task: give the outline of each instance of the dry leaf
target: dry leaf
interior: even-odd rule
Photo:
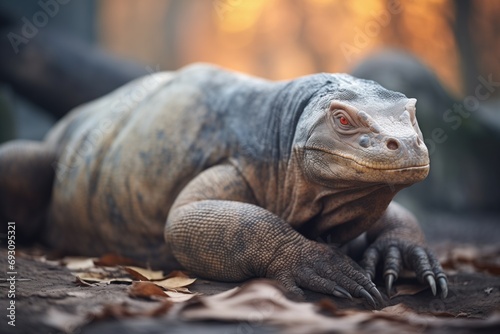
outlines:
[[[194,293],[187,288],[185,287],[179,287],[171,290],[174,290],[172,291],[183,293],[190,294]]]
[[[423,291],[429,289],[429,287],[425,285],[416,283],[417,284],[405,284],[397,285],[394,287],[396,291],[396,293],[390,296],[393,298],[397,296],[408,295],[414,295]]]
[[[288,300],[284,295],[283,289],[274,282],[263,280],[255,280],[239,288],[235,288],[217,295],[201,297],[184,304],[180,304],[172,316],[176,318],[180,317],[184,320],[207,320],[255,322],[279,325],[286,327],[288,333],[302,333],[307,327],[307,332],[320,332],[340,328],[354,330],[351,325],[345,326],[335,319],[324,316],[317,313],[313,304],[309,303],[299,303]]]
[[[450,250],[440,259],[442,262],[443,268],[450,270],[457,270],[463,272],[487,272],[493,275],[500,276],[500,248],[497,246],[490,246],[478,247],[470,245],[462,245],[454,247]]]
[[[129,278],[125,277],[115,277],[106,275],[106,273],[92,272],[80,272],[78,273],[74,273],[78,279],[87,283],[104,283],[108,284],[113,283],[120,283],[129,284],[133,282],[133,280]]]
[[[316,304],[321,312],[326,314],[329,315],[336,315],[339,310],[338,309],[337,305],[330,299],[324,298],[317,302]]]
[[[51,327],[58,329],[64,333],[75,333],[77,329],[87,323],[88,321],[87,317],[83,314],[73,314],[61,311],[53,307],[51,307],[41,320],[46,324]]]
[[[390,306],[389,306],[379,311],[374,311],[380,314],[384,313],[394,315],[404,319],[409,319],[414,322],[422,321],[426,321],[435,317],[446,317],[455,318],[456,316],[452,313],[444,311],[433,311],[421,313],[418,313],[414,310],[408,306],[402,303]]]
[[[333,303],[322,301],[316,308],[313,304],[294,302],[286,298],[282,289],[273,283],[260,280],[250,282],[241,287],[217,295],[205,297],[199,297],[188,302],[180,304],[172,310],[171,317],[191,321],[197,321],[210,320],[236,322],[253,323],[260,325],[272,325],[279,326],[285,333],[343,333],[347,332],[384,333],[420,332],[425,329],[440,330],[444,325],[448,328],[485,328],[492,329],[500,323],[500,316],[492,318],[488,323],[474,322],[461,322],[458,327],[456,318],[437,318],[432,315],[418,314],[409,307],[403,304],[394,305],[379,311],[371,311],[337,310]],[[318,306],[325,313],[333,316],[329,317],[317,313]],[[448,317],[451,315],[443,313],[439,315]]]
[[[171,277],[164,280],[153,282],[157,285],[165,289],[172,289],[170,290],[176,289],[190,285],[196,281],[196,278],[175,277]]]
[[[115,305],[105,305],[100,312],[89,315],[92,321],[99,321],[111,319],[120,319],[132,317],[134,315],[129,309],[125,303]]]
[[[132,286],[129,289],[129,294],[131,297],[151,299],[160,298],[166,298],[167,296],[163,290],[159,287],[153,283],[149,282],[133,282]]]
[[[67,295],[72,297],[83,298],[89,298],[93,296],[93,294],[88,290],[84,290],[86,291],[70,291],[66,292]]]
[[[160,280],[164,278],[163,273],[162,271],[153,271],[148,269],[132,266],[126,266],[128,267],[124,267],[124,268],[134,279],[143,281],[156,280]]]
[[[164,277],[165,279],[173,277],[179,277],[188,278],[190,277],[186,272],[178,270],[173,270],[175,271],[171,271],[168,275]]]
[[[416,313],[409,307],[401,303],[399,304],[398,304],[386,307],[381,310],[375,312],[379,313],[380,312],[384,313],[388,313],[392,315],[405,316],[412,315]]]
[[[143,314],[145,316],[158,317],[164,315],[169,312],[173,304],[172,303],[170,300],[165,300],[167,301],[162,301],[161,305],[158,307],[152,309],[148,312]]]
[[[98,321],[114,319],[120,319],[136,317],[156,317],[165,315],[171,308],[173,304],[170,300],[166,300],[161,302],[158,306],[153,307],[149,309],[137,311],[130,310],[129,306],[125,303],[120,304],[116,305],[105,305],[100,312],[92,314],[90,317],[93,321]]]
[[[488,273],[496,276],[500,276],[500,264],[498,258],[484,257],[483,258],[479,258],[474,260],[473,263],[478,270],[479,268],[479,271],[484,271],[488,272]]]
[[[83,287],[89,287],[94,285],[82,279],[78,276],[76,276],[75,279],[74,283],[78,286]]]
[[[68,269],[73,271],[76,270],[86,270],[94,267],[94,262],[95,258],[73,257],[66,257],[61,260],[61,264],[65,265]]]
[[[94,260],[94,264],[98,266],[107,266],[112,267],[121,265],[122,266],[134,266],[137,264],[134,260],[127,258],[114,254],[108,254],[101,256],[98,260]]]
[[[184,302],[191,299],[192,298],[198,294],[194,293],[196,294],[189,294],[171,291],[166,291],[164,292],[169,298],[170,296],[169,300],[175,302]]]

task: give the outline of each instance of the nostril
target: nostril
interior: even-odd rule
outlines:
[[[397,141],[393,139],[391,139],[387,141],[387,145],[386,143],[388,149],[393,150],[397,150],[399,147],[399,145]]]

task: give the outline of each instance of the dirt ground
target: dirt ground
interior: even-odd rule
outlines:
[[[241,321],[184,321],[166,316],[154,317],[111,314],[103,317],[103,306],[126,305],[129,310],[153,309],[163,304],[159,301],[134,298],[129,295],[130,284],[100,284],[89,286],[78,286],[75,282],[75,276],[64,266],[41,262],[23,252],[17,252],[16,256],[15,311],[15,327],[8,324],[8,316],[10,282],[0,281],[0,308],[4,313],[0,322],[0,333],[64,333],[79,332],[96,334],[105,333],[163,333],[271,333],[284,327],[272,326],[273,322],[248,322],[243,326]],[[449,275],[449,296],[443,300],[432,295],[430,288],[419,291],[417,282],[411,278],[402,279],[397,282],[402,292],[405,286],[413,287],[411,293],[398,295],[386,300],[387,306],[403,304],[408,311],[415,314],[447,319],[439,331],[435,326],[412,326],[414,332],[426,332],[465,333],[469,332],[500,333],[500,246],[497,240],[500,219],[485,219],[489,222],[475,226],[483,230],[484,238],[469,241],[470,233],[458,242],[468,241],[468,245],[449,242],[445,236],[434,235],[430,239],[433,247],[438,253]],[[369,306],[359,300],[339,299],[307,291],[307,301],[321,306],[324,310],[333,307],[337,310],[370,310]],[[216,282],[199,279],[188,289],[206,295],[213,295],[233,288],[241,284]],[[6,249],[1,249],[0,257],[0,277],[4,276],[8,269]],[[367,327],[360,332],[374,332],[373,328]],[[377,282],[381,291],[384,291],[382,282]],[[449,221],[450,217],[438,218]],[[424,226],[427,233],[429,228]]]

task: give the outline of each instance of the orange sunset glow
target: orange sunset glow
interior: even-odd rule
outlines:
[[[349,71],[355,64],[376,50],[387,47],[403,48],[415,54],[437,73],[444,85],[455,95],[459,95],[463,89],[459,76],[460,61],[451,25],[454,19],[453,1],[447,0],[410,1],[374,0],[369,1],[305,0],[300,1],[280,0],[150,1],[140,3],[133,0],[105,0],[100,3],[101,44],[107,49],[122,56],[147,63],[159,64],[161,69],[171,70],[196,61],[210,62],[234,69],[273,79],[285,79],[320,71],[335,72]],[[485,68],[498,70],[499,66],[492,56],[496,52],[480,52],[500,47],[499,43],[492,44],[480,40],[475,41]],[[490,0],[475,3],[482,18],[494,17],[500,11],[500,2]],[[491,31],[490,20],[484,19],[477,23],[475,35],[496,38]]]

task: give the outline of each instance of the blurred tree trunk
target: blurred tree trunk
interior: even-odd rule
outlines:
[[[477,83],[477,78],[479,74],[476,47],[472,38],[471,30],[474,28],[472,23],[475,11],[475,3],[471,0],[454,0],[455,21],[453,23],[453,30],[458,50],[460,54],[462,76],[464,92],[466,95],[473,93]]]

